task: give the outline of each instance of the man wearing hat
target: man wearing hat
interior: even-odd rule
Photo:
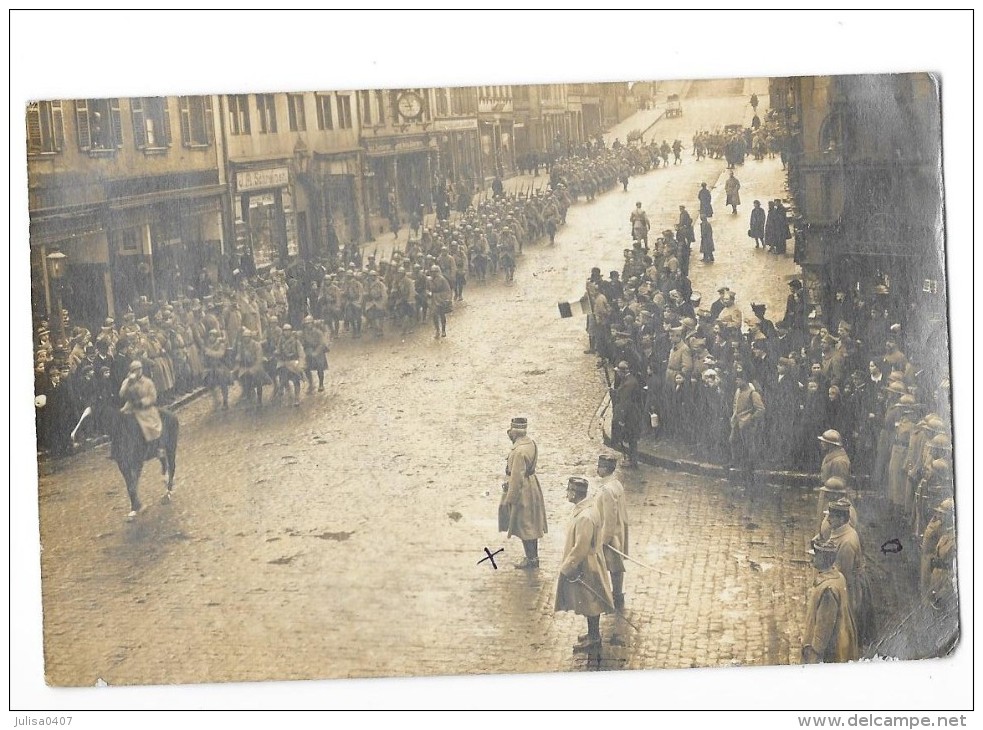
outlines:
[[[894,428],[894,437],[888,462],[887,479],[887,494],[890,505],[898,517],[903,516],[907,500],[906,495],[907,477],[905,467],[911,432],[915,425],[915,412],[917,405],[913,396],[906,394],[900,397],[896,407],[900,412],[900,416]]]
[[[729,290],[724,296],[724,306],[717,318],[722,327],[726,327],[738,330],[742,327],[743,319],[740,309],[736,305],[736,292]]]
[[[954,519],[954,499],[949,497],[937,504],[933,511],[933,515],[926,527],[921,546],[920,586],[923,597],[932,602],[936,593],[946,594],[953,591],[951,570],[955,552]]]
[[[802,659],[803,664],[843,662],[859,659],[859,649],[854,621],[849,608],[849,600],[845,578],[835,565],[837,547],[829,542],[813,541],[810,551],[817,574],[809,591],[807,599],[807,622],[803,638]]]
[[[805,344],[807,329],[807,309],[802,281],[798,279],[793,279],[788,284],[790,292],[787,298],[784,317],[781,322],[790,333],[794,341],[800,345]]]
[[[829,540],[836,548],[835,566],[843,574],[846,584],[850,610],[857,634],[858,646],[863,646],[874,637],[874,616],[870,585],[865,568],[865,561],[859,536],[856,530],[850,523],[852,504],[848,499],[842,498],[828,504],[828,518],[830,529]]]
[[[732,450],[732,461],[741,472],[744,486],[749,488],[754,486],[754,469],[757,459],[759,432],[765,417],[765,406],[761,396],[750,381],[743,369],[735,368],[734,376],[735,390],[731,420],[730,442]]]
[[[362,329],[362,316],[365,294],[363,285],[351,272],[347,272],[341,288],[343,304],[345,331],[351,331],[353,338],[360,338]]]
[[[441,266],[435,264],[431,266],[428,284],[428,290],[431,301],[432,319],[435,330],[435,339],[446,336],[447,313],[451,312],[453,291],[448,279],[444,275]]]
[[[328,335],[323,326],[319,325],[311,315],[307,315],[304,319],[301,340],[304,349],[305,359],[305,374],[308,385],[308,393],[313,392],[313,373],[316,372],[318,377],[318,392],[324,392],[324,373],[328,369],[327,354],[329,350]]]
[[[711,304],[710,309],[710,319],[714,321],[719,317],[720,313],[726,305],[727,295],[730,291],[728,287],[722,287],[717,290],[719,295],[718,299]]]
[[[923,535],[932,516],[934,507],[943,500],[952,496],[952,482],[951,465],[948,459],[940,458],[931,458],[930,462],[923,470],[923,476],[916,488],[914,500],[914,514],[912,523],[915,535],[919,536]]]
[[[875,485],[886,485],[888,476],[888,467],[894,441],[896,424],[901,420],[902,410],[898,403],[901,397],[907,394],[907,389],[901,381],[895,381],[882,388],[884,412],[879,427],[876,446],[874,466],[871,476],[871,483]]]
[[[684,331],[681,326],[670,328],[669,333],[669,338],[671,345],[666,366],[664,381],[664,389],[667,393],[675,386],[675,375],[681,374],[687,382],[691,378],[693,369],[693,356],[690,347],[684,340]]]
[[[536,472],[538,448],[535,442],[527,436],[527,418],[513,418],[507,434],[513,444],[507,460],[506,476],[507,480],[503,485],[504,494],[502,501],[504,508],[500,514],[500,531],[507,531],[507,537],[518,536],[522,542],[526,557],[515,566],[521,569],[535,569],[539,567],[538,542],[548,531],[544,498]]]
[[[642,208],[642,203],[639,201],[630,216],[631,231],[633,240],[640,242],[648,249],[648,242],[647,237],[651,226],[646,213]]]
[[[851,465],[849,457],[843,446],[841,435],[838,431],[830,429],[818,437],[823,458],[820,470],[820,481],[825,484],[830,478],[835,477],[843,480],[844,484],[849,485],[851,477]]]
[[[818,534],[823,540],[828,539],[831,529],[828,518],[828,508],[830,503],[843,499],[847,499],[848,494],[845,481],[838,477],[831,477],[825,481],[819,489],[818,510]],[[850,523],[855,529],[857,525],[857,514],[855,509],[851,504],[849,518]]]
[[[601,647],[600,614],[613,613],[613,598],[610,580],[602,550],[603,538],[601,517],[594,503],[587,499],[588,483],[586,479],[572,476],[568,481],[567,500],[575,505],[568,525],[563,557],[560,567],[554,607],[555,611],[571,611],[586,617],[588,631],[574,647],[574,652],[598,653]]]
[[[601,518],[601,531],[604,548],[603,555],[607,569],[610,574],[615,608],[619,610],[624,609],[624,591],[623,586],[625,567],[624,559],[615,550],[628,554],[628,530],[627,507],[624,487],[615,474],[617,466],[617,458],[610,454],[601,454],[598,458],[597,468],[598,482],[594,501]]]
[[[300,405],[299,395],[301,380],[305,376],[306,366],[305,352],[300,336],[289,323],[285,323],[282,328],[282,334],[276,355],[279,386],[278,390],[283,394],[289,394],[288,382],[292,386],[294,396],[292,405],[296,407]]]
[[[162,423],[157,406],[157,391],[152,380],[144,375],[143,364],[140,360],[133,360],[129,367],[128,373],[119,390],[119,398],[124,403],[120,413],[133,416],[139,426],[145,440],[148,444],[156,442],[162,434]]]
[[[258,340],[254,331],[244,328],[240,337],[238,356],[238,377],[242,390],[244,400],[249,401],[255,400],[258,408],[263,406],[263,386],[273,384],[266,369],[262,344]]]
[[[621,360],[616,367],[614,387],[611,394],[612,414],[611,441],[626,455],[626,466],[633,468],[637,466],[637,445],[644,417],[645,394],[637,378],[626,361]]]
[[[693,221],[689,213],[686,211],[685,206],[679,205],[679,218],[676,227],[676,241],[678,245],[678,257],[680,269],[684,276],[688,276],[689,261],[690,255],[690,245],[696,241],[695,233],[693,227]]]

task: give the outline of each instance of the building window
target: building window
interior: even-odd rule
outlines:
[[[277,125],[275,103],[275,98],[273,94],[256,94],[257,107],[260,123],[259,134],[264,134],[277,133]]]
[[[231,135],[248,135],[251,133],[250,122],[250,118],[248,106],[248,95],[228,95],[227,99],[229,111],[229,126]]]
[[[334,129],[331,101],[331,96],[328,94],[316,94],[316,105],[318,130],[330,130]]]
[[[339,129],[352,129],[352,123],[351,100],[349,95],[338,95],[338,123]]]
[[[137,149],[146,150],[161,149],[169,147],[171,143],[171,134],[169,112],[166,97],[132,98],[130,102],[134,133],[134,141]]]
[[[288,108],[288,115],[290,131],[295,132],[306,131],[306,119],[304,105],[304,96],[301,94],[287,94]]]
[[[448,116],[449,112],[447,96],[448,92],[446,89],[438,89],[434,91],[436,99],[436,115],[439,117],[443,117]]]
[[[205,147],[211,145],[214,138],[214,126],[211,96],[184,96],[179,99],[180,106],[182,138],[185,147]]]
[[[61,101],[35,102],[28,105],[27,114],[28,154],[40,154],[61,152],[64,145],[64,128]]]
[[[376,108],[378,112],[378,124],[382,125],[385,124],[385,108],[386,110],[385,93],[381,90],[375,90],[376,100]]]
[[[113,97],[112,99],[96,99],[76,100],[75,105],[79,146],[81,150],[90,152],[114,150],[122,146],[122,127],[119,100]]]
[[[362,122],[364,126],[372,126],[371,94],[367,92],[360,92],[359,95],[361,99],[362,109]]]
[[[451,113],[457,115],[466,115],[475,113],[475,100],[478,89],[477,87],[451,88]]]

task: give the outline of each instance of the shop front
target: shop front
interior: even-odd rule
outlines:
[[[41,319],[51,321],[51,315],[59,306],[68,311],[73,324],[80,324],[91,329],[99,324],[108,316],[114,316],[113,283],[109,267],[107,237],[102,217],[96,210],[64,218],[35,219],[31,221],[31,247],[30,258],[32,309],[36,326]],[[64,265],[58,271],[53,267],[52,255],[63,256]]]
[[[307,191],[311,205],[308,215],[311,228],[311,256],[316,257],[326,256],[330,258],[336,256],[340,247],[352,243],[365,241],[365,225],[364,210],[360,205],[361,166],[356,153],[349,155],[315,155],[314,170],[310,178],[313,187]]]
[[[511,119],[504,119],[497,116],[493,116],[487,119],[479,120],[479,130],[481,157],[481,167],[487,180],[497,175],[504,178],[513,175],[515,169],[514,150],[513,123]]]
[[[439,181],[445,188],[447,184],[456,185],[463,181],[473,190],[482,176],[482,166],[479,153],[478,134],[478,122],[474,119],[449,119],[434,121],[434,136],[437,142],[435,167]]]
[[[433,159],[436,155],[437,143],[431,141],[428,135],[409,135],[405,137],[366,139],[365,200],[370,231],[373,237],[393,231],[410,222],[412,215],[422,204],[427,212],[433,211]]]
[[[296,210],[294,205],[295,193],[292,189],[290,170],[286,164],[273,167],[236,169],[234,176],[233,210],[236,232],[236,253],[247,252],[256,271],[267,271],[272,267],[285,268],[291,259],[297,258],[300,253]]]

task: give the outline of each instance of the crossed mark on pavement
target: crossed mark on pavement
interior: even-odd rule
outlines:
[[[493,553],[485,546],[484,551],[486,553],[486,557],[478,561],[478,565],[483,562],[487,560],[491,562],[492,567],[497,571],[497,565],[494,559],[494,555],[504,552],[504,548],[499,549]]]

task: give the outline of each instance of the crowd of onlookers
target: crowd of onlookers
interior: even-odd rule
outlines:
[[[640,437],[667,441],[696,459],[731,466],[749,488],[760,487],[760,471],[820,471],[821,496],[816,528],[821,553],[832,539],[851,598],[857,648],[871,641],[869,590],[864,585],[862,554],[846,562],[844,543],[854,544],[849,530],[857,531],[855,495],[869,495],[888,518],[922,543],[922,586],[929,605],[952,607],[953,519],[952,447],[946,334],[942,318],[920,310],[918,302],[899,301],[882,281],[836,293],[825,309],[811,302],[801,279],[790,280],[785,310],[773,318],[765,305],[751,302],[749,314],[742,310],[739,292],[721,286],[715,301],[707,302],[694,288],[679,262],[688,261],[693,234],[678,224],[650,241],[639,236],[625,253],[624,267],[605,276],[595,267],[588,280],[590,352],[597,353],[606,371],[613,367],[611,438],[632,466]]]

